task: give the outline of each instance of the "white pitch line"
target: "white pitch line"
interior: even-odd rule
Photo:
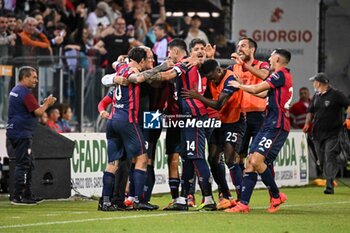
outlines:
[[[61,215],[66,214],[79,215],[92,213],[92,211],[89,212],[85,211],[84,212],[80,211],[81,212],[76,211],[72,212],[73,211],[65,211],[59,212],[61,211],[56,211],[54,212],[43,213],[40,215]],[[32,213],[32,212],[33,211],[29,212]]]
[[[171,213],[154,214],[146,215],[139,215],[123,216],[104,218],[97,218],[85,219],[77,220],[61,221],[47,222],[43,222],[28,224],[22,224],[10,225],[0,226],[0,229],[18,228],[27,227],[38,226],[66,224],[77,223],[81,223],[97,221],[106,221],[113,220],[130,219],[138,218],[153,217],[159,217],[173,215],[188,214],[192,214],[199,213],[201,212],[189,211],[191,212]]]
[[[44,216],[48,217],[55,216],[60,216],[63,214],[44,214],[40,215],[37,216]]]
[[[97,221],[121,220],[124,219],[135,219],[140,218],[155,217],[170,216],[174,215],[191,214],[204,213],[202,212],[194,211],[191,211],[187,212],[178,212],[176,213],[172,212],[157,214],[142,215],[120,216],[116,217],[100,218],[95,218],[76,220],[63,221],[43,222],[28,224],[22,224],[10,225],[0,226],[0,230],[1,229],[20,228],[38,226],[53,225],[67,224],[76,223],[81,223]],[[350,202],[350,201],[342,201],[340,202],[325,202],[315,203],[301,204],[283,205],[283,208],[304,207],[307,206],[311,206],[337,204],[349,204]],[[267,208],[266,206],[262,207],[262,206],[258,207],[254,207],[251,209],[263,209]],[[214,212],[204,212],[207,213],[216,213]]]

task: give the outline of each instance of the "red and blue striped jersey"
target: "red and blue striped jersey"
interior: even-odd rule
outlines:
[[[269,127],[278,128],[282,128],[286,131],[290,132],[290,126],[289,111],[290,105],[293,95],[293,83],[292,76],[288,68],[283,68],[273,73],[268,77],[266,81],[270,86],[271,88],[268,93],[268,101],[267,112],[265,121],[264,125]]]
[[[201,75],[200,75],[197,67],[195,66],[189,69],[184,63],[178,63],[173,67],[177,73],[176,82],[176,90],[178,94],[178,101],[181,114],[195,116],[195,117],[202,116],[207,114],[207,109],[205,105],[200,101],[196,99],[190,99],[192,98],[186,99],[182,98],[180,94],[182,89],[190,90],[195,89],[202,95],[204,94],[206,87],[206,79],[202,79]]]
[[[166,91],[167,89],[166,109],[166,113],[169,115],[175,115],[180,113],[178,102],[178,94],[176,88],[176,84],[171,81],[169,82],[167,82]]]
[[[138,123],[138,117],[140,97],[140,85],[131,83],[127,86],[117,85],[115,88],[113,97],[114,109],[115,110],[112,118],[121,121],[127,121],[130,123]],[[127,64],[121,64],[116,67],[116,74],[125,78],[128,79],[129,76],[134,73]]]
[[[98,106],[98,110],[99,112],[104,111],[107,109],[108,105],[112,104],[112,106],[116,105],[115,104],[115,100],[113,98],[115,89],[111,90],[110,90],[104,98],[99,102]],[[109,115],[109,119],[111,119],[114,114],[115,110],[115,108],[113,107],[111,109],[111,113]]]

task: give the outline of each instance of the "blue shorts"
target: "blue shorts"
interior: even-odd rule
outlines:
[[[232,123],[222,123],[221,128],[217,129],[215,129],[212,135],[211,135],[209,143],[217,145],[218,147],[223,149],[224,145],[228,143],[232,145],[236,152],[238,152],[241,146],[242,141],[243,137],[246,127],[246,123],[244,117],[242,116],[239,120],[238,122]]]
[[[276,159],[288,136],[289,132],[286,131],[281,128],[275,128],[263,127],[256,136],[251,145],[250,152],[248,153],[252,153],[256,152],[265,156],[266,160],[264,162],[268,164],[271,163]]]
[[[210,145],[210,141],[212,137],[212,135],[215,131],[217,128],[207,128],[206,131],[207,138],[206,138]]]
[[[168,155],[181,152],[181,137],[180,128],[167,128],[166,135],[165,146],[166,144],[166,154]]]
[[[156,146],[161,134],[162,130],[163,129],[143,129],[143,133],[145,140],[146,149],[149,157],[153,159],[154,159],[155,154]]]
[[[181,128],[181,156],[188,159],[205,159],[205,154],[206,138],[208,137],[209,133],[209,132],[208,128],[200,127],[202,128],[192,127],[183,127],[185,128]],[[207,115],[203,116],[202,116],[195,118],[196,122],[198,120],[204,121],[208,119]]]
[[[210,136],[209,143],[210,144],[218,145],[219,146],[223,146],[223,143],[222,143],[224,139],[223,138],[222,131],[221,133],[221,128],[214,128]]]
[[[127,157],[130,159],[133,157],[141,155],[146,153],[145,142],[143,135],[140,128],[138,124],[121,121],[113,120],[108,120],[106,133],[108,146],[107,144],[108,156],[108,162],[112,162],[116,160],[120,160],[126,152]]]
[[[265,112],[247,112],[246,115],[246,130],[244,134],[243,138],[239,152],[240,155],[242,155],[246,156],[248,151],[249,145],[252,137],[252,141],[260,130],[264,122],[265,116]]]
[[[229,143],[232,145],[236,152],[238,152],[241,146],[243,138],[246,128],[246,122],[244,117],[242,116],[241,116],[238,122],[232,123],[223,123],[221,127],[221,133],[224,137],[224,143]]]

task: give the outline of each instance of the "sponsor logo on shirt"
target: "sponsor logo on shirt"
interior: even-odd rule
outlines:
[[[116,108],[120,109],[124,108],[124,104],[116,104],[115,107]]]
[[[18,97],[18,94],[13,92],[10,92],[10,96]]]

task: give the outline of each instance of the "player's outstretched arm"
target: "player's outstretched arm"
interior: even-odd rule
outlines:
[[[268,90],[264,90],[266,91],[263,91],[259,93],[253,94],[252,92],[251,94],[257,97],[262,98],[266,98],[268,93]],[[233,75],[238,83],[242,84],[243,81],[242,80],[240,76],[238,76],[240,75],[234,72]],[[240,59],[239,57],[236,59]]]
[[[189,69],[193,67],[198,65],[199,63],[199,59],[195,57],[188,57],[184,59],[181,62]]]
[[[229,99],[230,95],[226,93],[221,93],[218,100],[215,100],[207,98],[199,93],[198,92],[198,91],[194,89],[190,90],[182,89],[181,94],[183,98],[191,98],[199,100],[205,105],[217,110],[220,110],[222,107],[226,102]]]
[[[129,85],[129,81],[125,78],[121,76],[116,75],[116,73],[112,73],[114,74],[108,74],[103,76],[101,80],[101,81],[104,86],[109,87],[113,86],[117,84],[125,86]]]
[[[98,110],[100,114],[100,117],[104,119],[108,119],[109,117],[109,112],[107,111],[106,110],[108,106],[108,105],[112,104],[113,101],[111,97],[107,95],[99,102],[98,106]]]
[[[171,65],[172,63],[169,61],[167,60],[161,64],[157,66],[152,69],[144,71],[140,73],[136,73],[132,74],[128,77],[128,81],[132,83],[141,83],[145,81],[151,80],[152,81],[161,81],[162,79],[160,72],[163,71],[167,70]]]
[[[267,89],[266,91],[261,92],[257,94],[251,94],[253,95],[260,98],[265,99],[267,97],[268,93]]]
[[[231,55],[231,59],[235,61],[235,62],[243,67],[255,76],[260,79],[264,80],[269,76],[269,72],[268,69],[262,68],[257,68],[254,66],[246,64],[240,57],[237,53],[232,53]]]
[[[270,85],[265,81],[255,85],[244,85],[240,83],[237,81],[230,81],[229,84],[229,86],[233,86],[233,87],[242,89],[242,90],[252,94],[257,94],[261,93],[270,89]]]
[[[116,74],[114,73],[112,74],[108,74],[103,76],[101,80],[101,82],[104,86],[109,87],[113,86],[114,84],[113,78],[114,78]]]

